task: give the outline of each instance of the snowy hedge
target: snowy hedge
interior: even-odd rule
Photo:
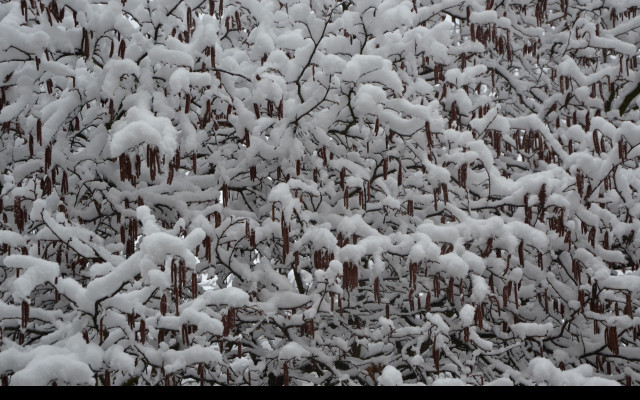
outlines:
[[[18,0],[0,3],[0,376],[3,385],[182,385],[554,384],[639,384],[640,224],[640,130],[638,53],[640,18],[637,1],[495,0]]]

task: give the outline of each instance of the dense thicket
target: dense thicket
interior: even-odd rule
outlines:
[[[21,0],[0,4],[0,246],[0,373],[2,384],[287,385],[460,384],[636,384],[640,382],[639,315],[640,150],[638,49],[640,22],[637,0],[412,0],[337,1],[333,0]]]

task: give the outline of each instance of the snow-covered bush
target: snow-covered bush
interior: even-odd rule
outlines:
[[[183,384],[258,385],[491,384],[639,384],[640,290],[640,201],[637,46],[640,42],[638,1],[494,0],[18,0],[0,3],[0,371],[2,384],[167,385]]]

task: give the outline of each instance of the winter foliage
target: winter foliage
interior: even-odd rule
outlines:
[[[640,19],[639,0],[19,0],[0,3],[0,376],[2,385],[515,385],[627,385],[640,383],[640,272],[640,179],[639,70]]]

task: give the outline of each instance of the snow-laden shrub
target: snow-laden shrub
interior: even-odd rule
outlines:
[[[637,53],[639,16],[634,2],[549,0],[497,2],[490,0],[313,0],[110,0],[17,0],[0,4],[0,375],[3,384],[167,385],[184,384],[256,385],[493,384],[634,384],[640,382],[638,344],[640,190]]]

